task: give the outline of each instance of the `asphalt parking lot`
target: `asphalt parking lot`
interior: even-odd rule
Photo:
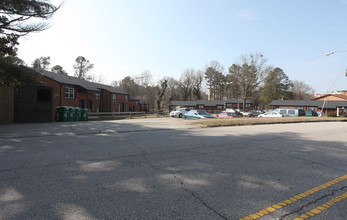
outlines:
[[[155,118],[112,121],[107,121],[34,124],[13,124],[0,126],[0,219],[238,219],[242,218],[281,219],[293,219],[307,216],[311,219],[344,219],[347,215],[347,141],[346,132],[347,124],[342,122],[326,122],[208,128],[192,125],[190,121],[173,118]]]

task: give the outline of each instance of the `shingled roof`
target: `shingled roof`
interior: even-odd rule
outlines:
[[[120,94],[124,94],[127,95],[129,94],[120,90],[115,87],[103,84],[97,83],[93,83],[96,87],[97,88],[102,90],[106,90],[112,93]]]
[[[41,71],[37,71],[42,75],[55,81],[62,84],[79,86],[87,90],[87,91],[100,92],[100,90],[104,90],[117,94],[123,94],[128,95],[128,93],[122,91],[112,86],[107,85],[98,83],[91,82],[75,77],[63,74],[51,72],[50,71],[40,70]]]

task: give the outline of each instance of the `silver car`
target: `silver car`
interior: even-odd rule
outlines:
[[[191,109],[189,108],[179,108],[175,110],[170,112],[170,116],[173,117],[183,118],[184,114],[188,113]]]

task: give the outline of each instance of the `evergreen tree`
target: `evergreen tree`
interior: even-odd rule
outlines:
[[[292,84],[288,77],[281,68],[275,68],[269,72],[264,81],[264,85],[261,89],[261,99],[264,103],[266,105],[270,104],[272,100],[280,100],[278,99],[286,100],[291,98],[292,94],[289,90]]]

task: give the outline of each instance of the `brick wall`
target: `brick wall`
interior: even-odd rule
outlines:
[[[111,93],[105,90],[102,90],[102,111],[105,112],[126,112],[130,111],[130,105],[129,96],[127,95],[121,94],[117,94]],[[116,100],[114,103],[113,99],[113,95],[116,95]],[[129,97],[127,102],[125,96]]]
[[[60,106],[60,84],[46,77],[40,75],[39,78],[40,81],[44,83],[44,84],[48,86],[53,87],[53,111],[55,111],[56,107],[59,106]]]
[[[105,90],[102,90],[101,94],[102,104],[101,102],[102,111],[105,112],[109,112],[113,111],[111,109],[112,96],[111,93]]]
[[[56,107],[61,106],[68,106],[84,108],[89,108],[89,102],[91,101],[92,105],[91,112],[96,112],[98,107],[100,111],[101,103],[101,99],[96,99],[95,94],[97,92],[88,92],[82,89],[80,89],[76,86],[70,85],[62,85],[55,81],[48,78],[44,76],[39,76],[39,80],[45,84],[45,85],[53,87],[53,109],[55,110]],[[65,89],[67,88],[74,88],[74,98],[66,98],[65,93]]]
[[[133,100],[131,101],[129,101],[129,107],[130,111],[137,112],[141,110],[140,107],[139,101]]]
[[[79,107],[79,100],[81,96],[82,100],[85,96],[85,94],[84,93],[79,91],[77,87],[71,86],[61,86],[61,94],[60,92],[61,98],[61,106],[68,106],[75,107]],[[65,89],[68,88],[73,88],[74,90],[74,98],[66,98],[65,95]]]
[[[92,113],[97,111],[102,112],[127,112],[131,110],[130,105],[129,96],[124,94],[114,94],[106,90],[100,90],[100,99],[97,99],[95,94],[99,92],[92,92],[86,91],[82,88],[77,86],[69,85],[62,85],[47,77],[43,76],[39,76],[40,81],[44,83],[45,85],[53,87],[53,106],[54,110],[57,106],[68,106],[84,108],[88,108]],[[67,88],[74,88],[74,97],[72,98],[66,97],[65,90]],[[113,102],[113,95],[116,95],[116,100],[117,101]]]

